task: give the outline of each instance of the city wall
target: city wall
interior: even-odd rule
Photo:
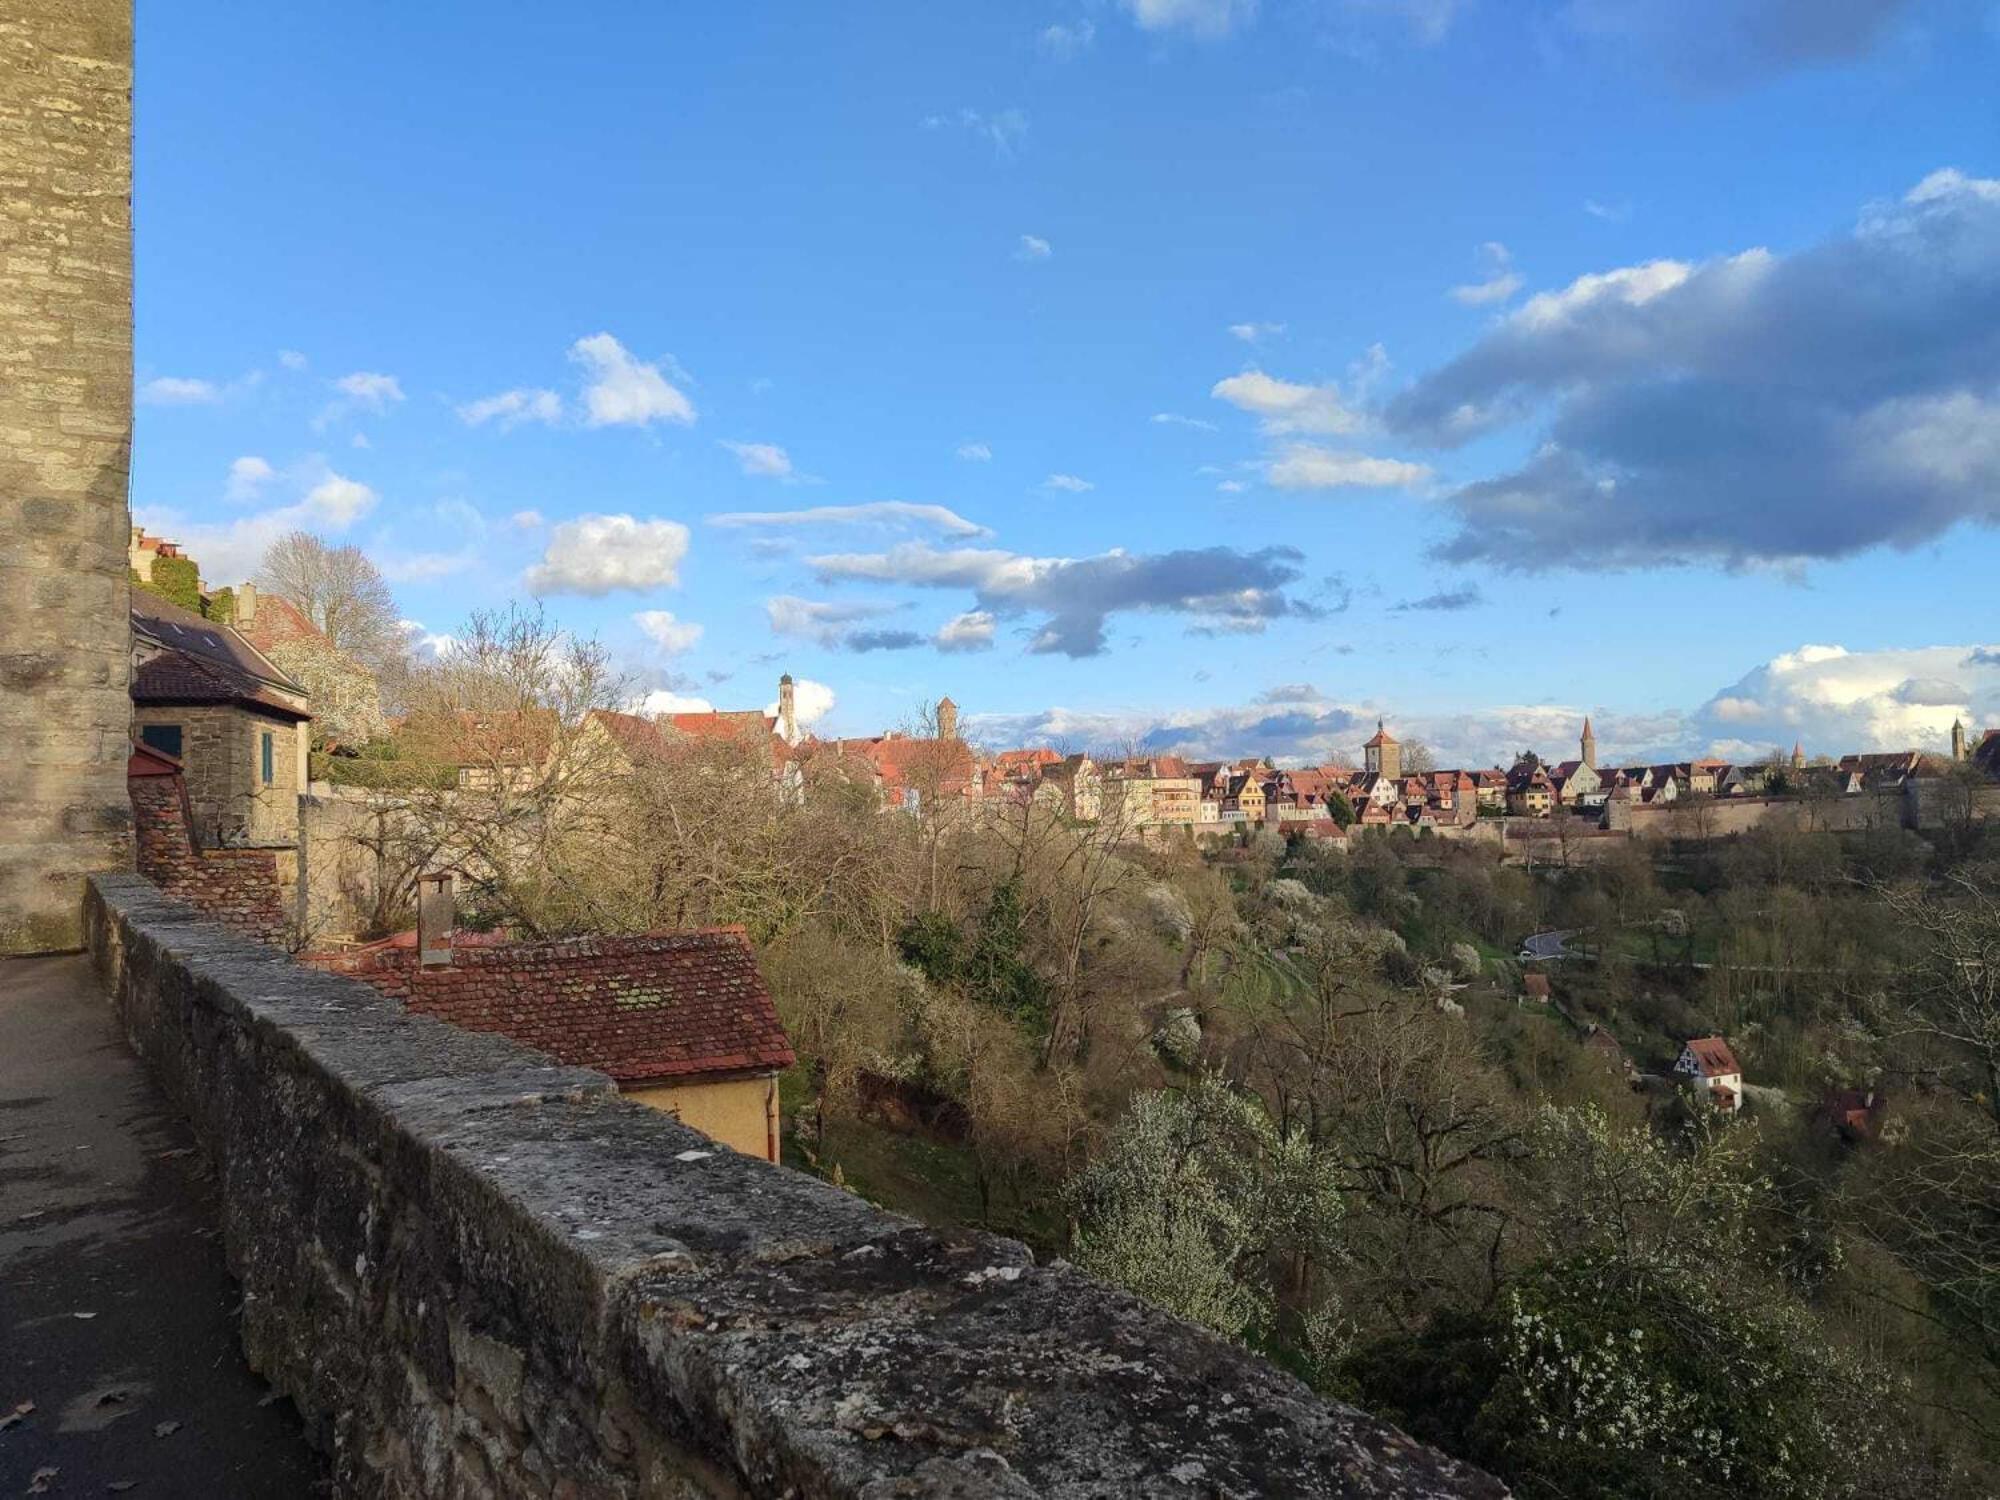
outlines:
[[[131,17],[129,0],[8,0],[0,9],[0,747],[0,954],[78,947],[85,872],[131,866],[133,856],[124,769],[129,752],[128,475],[132,388],[130,172]]]
[[[344,1496],[982,1497],[1501,1496],[1502,1487],[1231,1346],[1006,1239],[920,1228],[821,1181],[739,1155],[617,1093],[603,1076],[416,1014],[354,980],[312,971],[201,919],[135,875],[93,879],[86,913],[92,954],[128,1034],[167,1095],[187,1115],[220,1183],[225,1251],[244,1292],[242,1335],[251,1364],[297,1403]]]

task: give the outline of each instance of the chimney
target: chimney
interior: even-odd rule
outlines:
[[[247,581],[240,584],[235,591],[235,614],[234,623],[240,626],[252,625],[255,621],[257,602],[257,590],[253,583]]]
[[[419,885],[418,926],[419,963],[423,967],[449,967],[452,961],[452,944],[455,921],[455,905],[452,875],[448,872],[421,878]]]
[[[780,677],[778,703],[778,731],[781,738],[786,744],[796,744],[797,732],[794,680],[788,672]]]

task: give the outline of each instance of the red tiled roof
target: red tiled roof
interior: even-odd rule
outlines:
[[[258,591],[252,617],[246,622],[239,617],[233,624],[235,631],[259,651],[267,655],[275,647],[298,641],[326,643],[326,636],[296,605],[281,595]]]
[[[1730,1074],[1740,1074],[1742,1070],[1725,1040],[1720,1035],[1690,1039],[1687,1044],[1703,1077],[1710,1078]]]
[[[236,630],[164,599],[134,591],[130,612],[133,633],[165,650],[186,653],[217,667],[257,680],[279,689],[302,694],[304,690]]]
[[[148,659],[137,668],[131,680],[130,697],[135,704],[169,706],[192,705],[238,705],[294,722],[309,720],[311,715],[264,688],[256,679],[183,651],[168,650]]]
[[[404,1001],[408,1008],[475,1031],[500,1033],[572,1065],[599,1069],[624,1086],[743,1073],[767,1073],[790,1067],[796,1059],[742,927],[530,943],[481,944],[466,933],[455,938],[451,965],[421,968],[415,948],[393,939],[360,955],[351,953],[307,959],[317,966],[351,974]]]

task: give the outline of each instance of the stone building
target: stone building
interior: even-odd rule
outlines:
[[[1378,719],[1377,733],[1364,744],[1364,770],[1394,781],[1401,777],[1401,744],[1387,731],[1382,721]]]
[[[155,597],[135,595],[130,612],[132,650],[131,709],[139,741],[184,766],[197,841],[204,846],[295,846],[298,838],[298,797],[306,789],[311,715],[303,688],[232,629]]]
[[[82,875],[131,865],[133,859],[125,773],[129,749],[127,626],[129,517],[127,498],[132,386],[130,184],[131,14],[129,0],[9,0],[0,14],[0,220],[0,534],[0,745],[0,953],[75,948],[81,941]]]

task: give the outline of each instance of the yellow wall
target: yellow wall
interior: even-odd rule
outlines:
[[[672,1116],[738,1152],[776,1162],[779,1119],[778,1084],[775,1074],[726,1080],[623,1090],[628,1097]]]

